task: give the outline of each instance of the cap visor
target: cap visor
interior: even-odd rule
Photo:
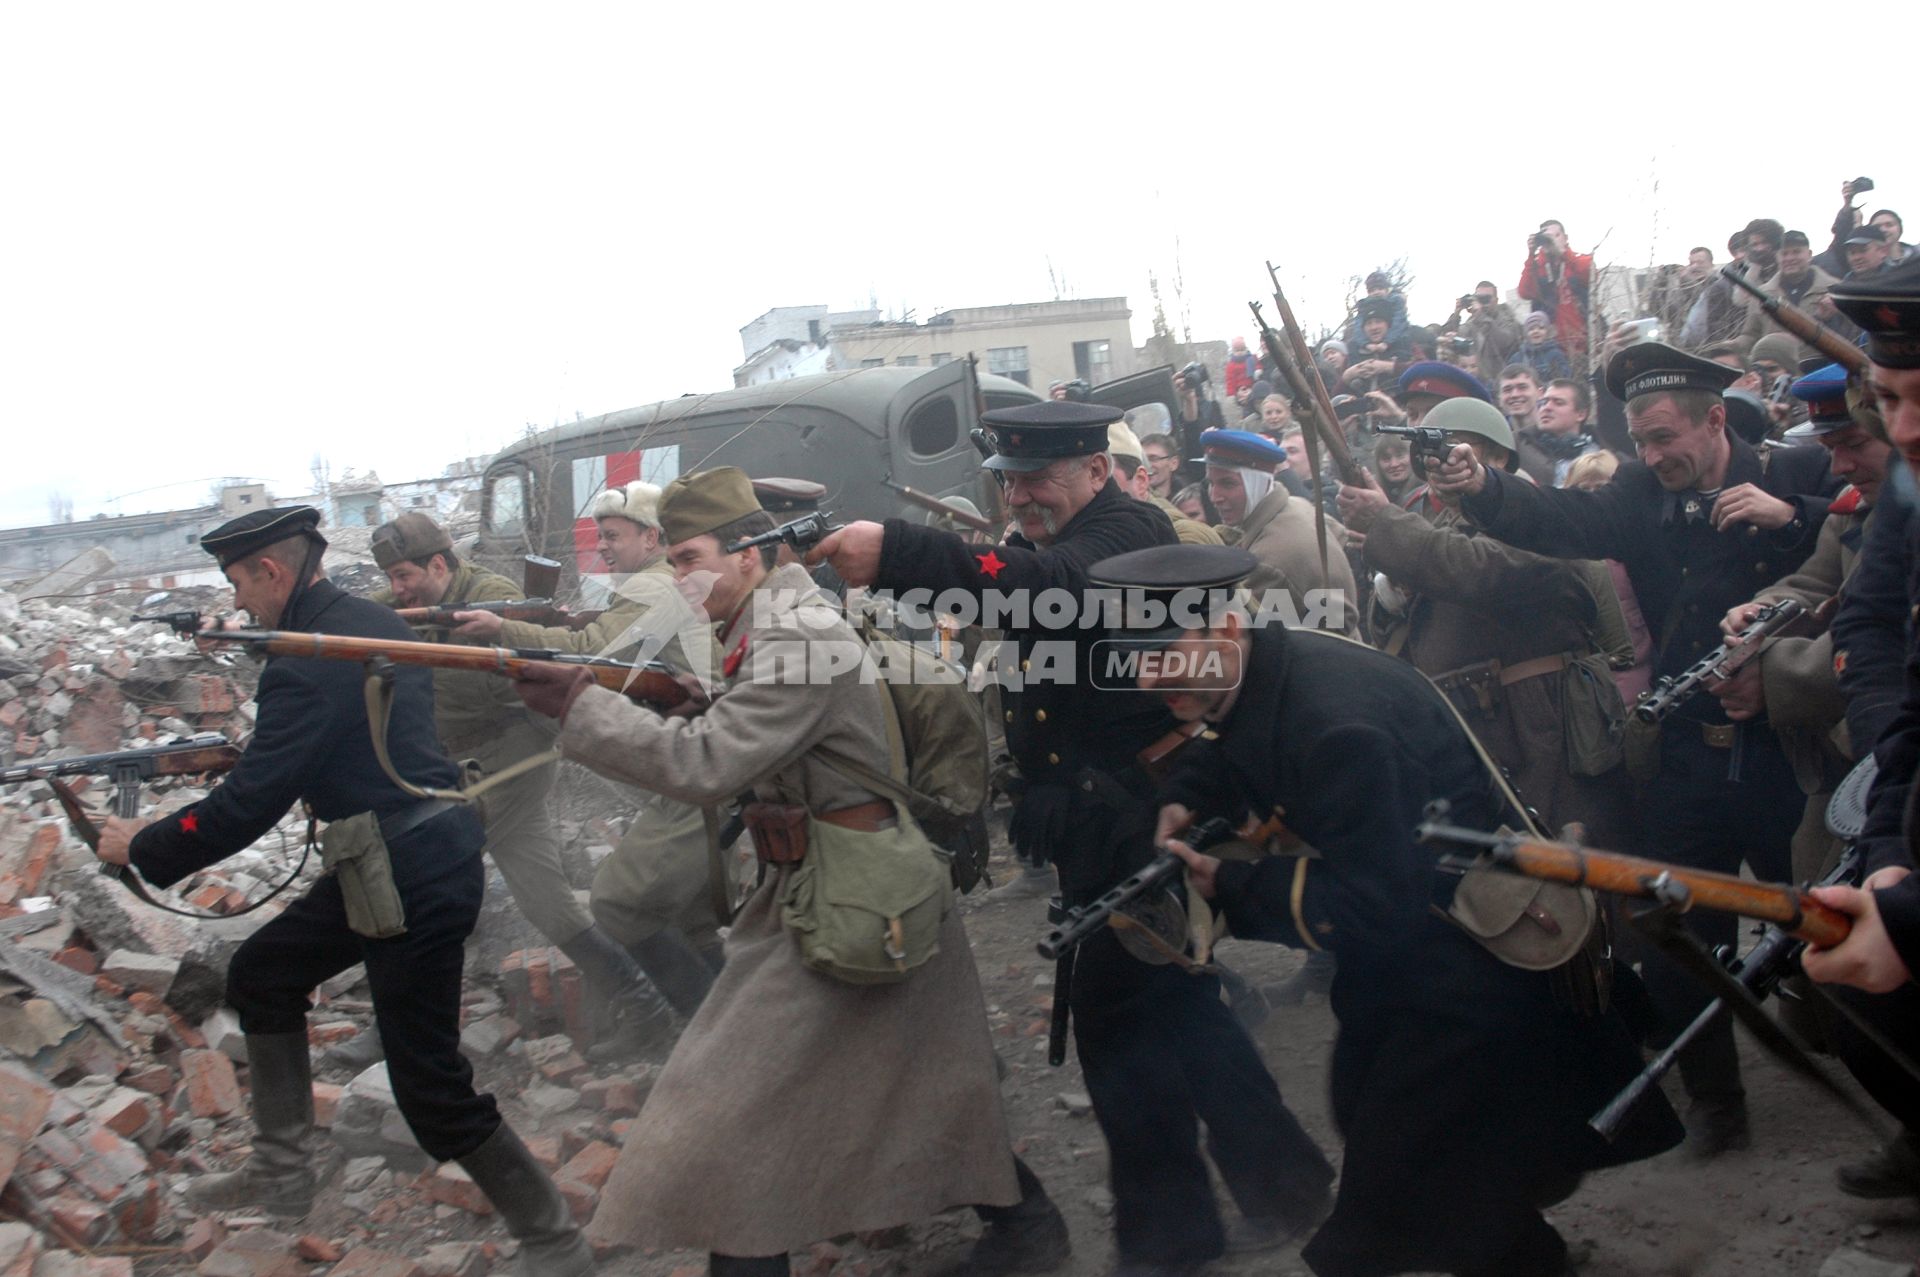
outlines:
[[[992,470],[1026,473],[1043,469],[1059,458],[1044,458],[1016,457],[997,453],[983,460],[982,467]]]

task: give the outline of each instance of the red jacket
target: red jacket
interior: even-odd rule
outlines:
[[[1524,265],[1517,290],[1520,296],[1536,304],[1535,308],[1553,316],[1557,338],[1578,370],[1584,371],[1587,346],[1587,307],[1592,271],[1592,256],[1569,251],[1563,257],[1564,267],[1558,280],[1551,277],[1549,259],[1542,253],[1533,253]]]
[[[1229,355],[1225,363],[1225,372],[1226,394],[1229,399],[1233,398],[1241,389],[1252,385],[1257,378],[1256,359],[1250,350],[1243,355]],[[1254,410],[1258,412],[1258,405],[1253,405]]]

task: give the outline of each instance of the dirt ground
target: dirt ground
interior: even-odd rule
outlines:
[[[1834,1251],[1849,1248],[1909,1264],[1920,1257],[1920,1210],[1911,1203],[1869,1203],[1846,1197],[1834,1187],[1834,1168],[1864,1148],[1868,1138],[1854,1117],[1784,1071],[1746,1041],[1743,1052],[1756,1131],[1755,1147],[1701,1168],[1675,1155],[1595,1175],[1550,1217],[1568,1239],[1592,1248],[1582,1272],[1595,1277],[1746,1277],[1753,1274],[1816,1274]],[[978,892],[962,901],[999,1054],[1009,1070],[1003,1088],[1016,1146],[1043,1179],[1069,1220],[1075,1253],[1060,1277],[1099,1277],[1114,1263],[1105,1147],[1086,1105],[1078,1066],[1049,1069],[1044,1048],[1052,969],[1033,949],[1044,930],[1044,900],[990,901]],[[803,1277],[926,1277],[956,1271],[979,1227],[971,1212],[958,1211],[875,1238],[841,1239],[795,1255],[795,1272]],[[1326,1070],[1337,1025],[1323,999],[1277,1010],[1254,1034],[1290,1105],[1337,1165],[1341,1148],[1326,1108]],[[413,1210],[381,1229],[374,1244],[415,1252],[434,1241],[504,1238],[494,1223],[443,1207],[429,1221]],[[1299,967],[1301,954],[1278,946],[1228,941],[1220,955],[1257,986],[1278,983]],[[626,1254],[609,1257],[599,1271],[619,1277],[694,1277],[705,1272],[704,1256]],[[1307,1275],[1296,1247],[1211,1266],[1222,1277]],[[340,1204],[337,1183],[299,1229],[325,1236],[357,1219]],[[479,1081],[506,1095],[518,1089],[507,1074],[527,1067],[518,1057],[499,1057],[484,1064]],[[503,1106],[518,1128],[531,1134],[540,1128],[509,1097]],[[1222,1211],[1234,1209],[1222,1190]]]

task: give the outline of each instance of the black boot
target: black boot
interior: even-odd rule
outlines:
[[[677,931],[666,929],[626,947],[628,952],[677,1013],[689,1020],[699,1008],[712,986],[719,967]]]
[[[610,1063],[630,1059],[669,1040],[673,1030],[672,1009],[625,949],[597,924],[558,946],[605,1001],[610,1013],[602,1025],[597,1041],[588,1049],[587,1058],[594,1063]]]
[[[1678,1063],[1684,1087],[1691,1101],[1685,1120],[1687,1130],[1686,1157],[1695,1161],[1711,1160],[1726,1152],[1750,1147],[1748,1114],[1730,1017],[1722,1017],[1720,1022],[1680,1051]]]
[[[1852,1196],[1869,1199],[1920,1198],[1920,1144],[1911,1132],[1904,1131],[1864,1160],[1843,1165],[1835,1172],[1839,1189]]]
[[[519,1271],[525,1277],[581,1277],[594,1269],[593,1255],[556,1186],[513,1130],[503,1122],[479,1147],[457,1161],[498,1211],[510,1234],[520,1243]]]
[[[1051,1272],[1066,1262],[1072,1249],[1066,1222],[1037,1177],[1023,1161],[1016,1156],[1016,1172],[1022,1196],[1017,1204],[1007,1207],[975,1206],[975,1211],[987,1225],[960,1271],[987,1277],[998,1274]]]
[[[791,1270],[788,1256],[783,1254],[777,1256],[748,1258],[709,1254],[709,1277],[788,1277]]]
[[[256,1129],[249,1158],[237,1171],[196,1177],[186,1186],[185,1201],[200,1212],[261,1208],[282,1218],[299,1218],[311,1211],[318,1182],[313,1153],[314,1108],[307,1033],[246,1034],[251,1102]]]

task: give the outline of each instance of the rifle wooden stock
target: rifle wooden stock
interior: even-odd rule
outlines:
[[[1816,348],[1823,356],[1842,365],[1851,373],[1865,373],[1869,362],[1864,352],[1784,297],[1762,290],[1729,265],[1719,270],[1722,277],[1756,299],[1772,320],[1801,341]]]
[[[1685,889],[1688,908],[1695,907],[1767,921],[1793,937],[1821,947],[1837,946],[1851,931],[1850,919],[1790,885],[1753,882],[1731,875],[1573,845],[1450,827],[1428,822],[1420,830],[1422,839],[1481,848],[1494,865],[1526,876],[1635,898],[1663,900],[1662,886],[1669,884]]]
[[[1330,395],[1318,373],[1311,351],[1295,318],[1272,263],[1268,262],[1267,267],[1275,301],[1300,379],[1305,385],[1307,400],[1317,407],[1319,429],[1343,482],[1351,486],[1365,486],[1363,472],[1351,456]]]
[[[241,644],[276,655],[361,662],[382,658],[402,664],[488,673],[512,678],[536,664],[551,663],[588,670],[597,684],[659,709],[671,709],[688,701],[689,694],[664,667],[637,666],[607,659],[539,649],[515,649],[280,631],[206,630],[194,636],[199,640]]]
[[[410,625],[423,626],[453,627],[459,624],[455,614],[465,612],[487,612],[506,620],[526,622],[544,627],[565,628],[578,632],[602,615],[601,611],[569,612],[544,599],[529,599],[517,601],[492,601],[441,606],[395,608],[396,614]]]
[[[905,500],[976,531],[998,537],[1002,529],[986,518],[953,506],[943,499],[910,487],[889,481],[888,485]]]

